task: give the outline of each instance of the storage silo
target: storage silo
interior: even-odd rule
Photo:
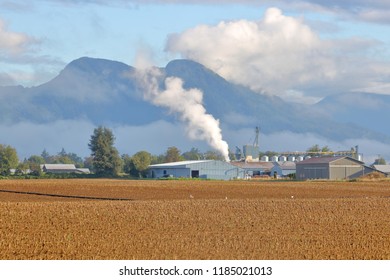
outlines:
[[[287,160],[286,156],[280,156],[279,159],[280,162],[284,162],[287,161]]]
[[[261,157],[261,161],[266,162],[267,162],[269,161],[269,157],[265,155]]]
[[[276,156],[272,156],[271,160],[273,161],[271,162],[278,162],[278,158],[280,157]]]
[[[300,156],[297,157],[297,161],[299,162],[304,160],[304,157],[300,155]]]
[[[287,160],[290,162],[294,162],[296,160],[295,156],[291,155],[289,156],[288,156]]]

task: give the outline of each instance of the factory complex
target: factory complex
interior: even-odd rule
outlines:
[[[149,178],[193,178],[227,180],[240,179],[265,178],[294,178],[298,180],[324,179],[335,180],[355,179],[373,172],[377,172],[390,177],[390,166],[386,165],[378,165],[368,166],[362,161],[362,157],[357,146],[349,151],[329,152],[284,152],[279,155],[259,157],[259,150],[258,141],[259,129],[256,127],[256,136],[253,145],[244,145],[242,150],[236,146],[236,160],[229,162],[218,160],[199,160],[174,162],[150,165],[148,175]]]

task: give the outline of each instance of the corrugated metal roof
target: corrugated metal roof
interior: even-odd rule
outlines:
[[[390,165],[373,165],[374,168],[379,171],[386,173],[390,173]]]
[[[45,164],[43,165],[45,169],[54,170],[75,170],[76,168],[74,164]]]
[[[282,170],[295,170],[296,168],[296,163],[294,162],[289,161],[286,161],[282,162],[276,162],[277,166],[278,164]]]
[[[152,168],[159,167],[163,168],[170,167],[175,167],[182,166],[190,164],[195,164],[197,163],[210,162],[214,160],[188,160],[190,161],[185,161],[173,162],[158,164],[151,165],[148,167],[154,167]]]
[[[271,162],[231,162],[231,164],[237,167],[245,169],[270,169],[275,165]]]
[[[304,164],[314,164],[329,163],[343,158],[347,158],[344,156],[333,156],[329,157],[314,157],[307,159],[304,160],[296,163],[297,165]]]

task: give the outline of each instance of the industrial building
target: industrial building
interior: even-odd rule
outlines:
[[[364,165],[364,162],[358,160],[347,156],[329,156],[327,157],[313,157],[296,163],[296,177],[298,180],[317,179],[327,179],[334,180],[349,179],[353,179],[368,174],[377,170],[368,166]]]
[[[255,162],[247,161],[249,162],[242,161],[239,161],[235,162],[231,162],[231,164],[243,170],[244,174],[244,178],[250,178],[255,177],[268,176],[271,174],[271,170],[274,165],[272,162],[263,162],[257,161],[259,162]]]
[[[283,161],[281,162],[273,162],[273,167],[271,168],[270,175],[276,177],[287,177],[292,175],[296,173],[296,163],[292,161]]]
[[[373,165],[373,168],[376,169],[376,170],[387,174],[388,177],[390,177],[390,165]]]
[[[184,161],[150,165],[149,167],[148,176],[150,178],[166,178],[170,177],[179,178],[197,178],[208,179],[229,180],[244,177],[244,170],[227,162],[214,160],[198,160],[196,161]]]
[[[255,132],[255,139],[252,145],[246,144],[248,145],[244,145],[242,150],[242,152],[240,148],[236,146],[236,151],[235,156],[238,161],[239,161],[243,160],[247,162],[250,162],[255,161],[253,162],[259,161],[259,134],[260,130],[259,127],[256,127]]]

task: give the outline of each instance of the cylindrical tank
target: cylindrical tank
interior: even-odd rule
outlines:
[[[272,156],[272,162],[278,162],[278,158],[280,157],[276,156]]]
[[[303,161],[304,159],[304,157],[302,156],[298,156],[297,159],[297,161]]]
[[[312,157],[309,155],[307,155],[303,158],[306,159],[310,159]]]
[[[266,162],[267,162],[269,161],[269,157],[265,155],[261,157],[261,161]]]
[[[279,161],[283,162],[287,161],[287,160],[286,156],[280,156],[279,159]]]
[[[295,156],[291,156],[293,155],[289,156],[288,156],[287,160],[291,162],[294,162],[296,160]]]

